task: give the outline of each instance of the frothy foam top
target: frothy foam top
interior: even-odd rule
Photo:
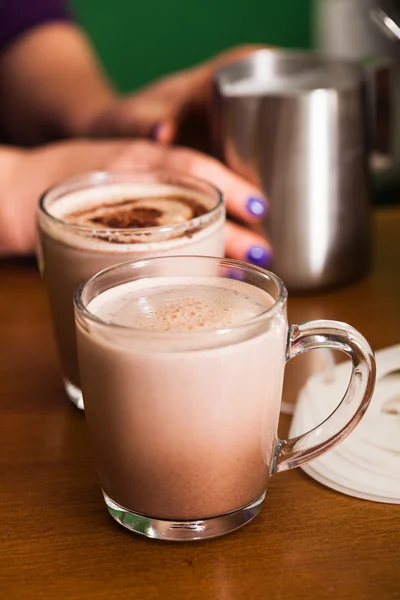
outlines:
[[[156,227],[183,223],[204,214],[212,208],[212,201],[205,196],[178,187],[159,184],[128,184],[120,184],[106,185],[85,190],[80,190],[66,195],[47,207],[48,212],[53,216],[64,221],[97,229],[106,229],[139,228]]]
[[[84,237],[92,240],[92,244],[99,240],[102,244],[111,242],[119,245],[152,243],[192,236],[199,229],[199,224],[192,224],[192,220],[207,213],[217,206],[217,200],[201,193],[175,186],[157,183],[119,183],[117,184],[107,184],[68,193],[54,201],[47,201],[45,207],[50,215],[68,224],[84,228],[77,231],[64,229],[62,235],[64,240],[68,235],[79,237],[74,243],[80,246],[84,244]],[[221,213],[215,213],[215,218],[211,215],[210,224],[217,220]],[[55,225],[52,230],[56,236]],[[47,226],[52,227],[51,223]]]
[[[275,302],[267,292],[244,282],[216,277],[194,277],[157,277],[135,281],[119,285],[104,292],[92,300],[88,306],[88,310],[102,320],[111,323],[143,330],[163,332],[178,332],[223,329],[246,322],[268,310]]]
[[[192,198],[172,197],[123,198],[110,204],[104,203],[99,206],[91,207],[67,214],[64,220],[81,225],[88,225],[95,228],[102,227],[117,229],[121,228],[144,228],[171,225],[186,222],[207,212],[206,207]]]

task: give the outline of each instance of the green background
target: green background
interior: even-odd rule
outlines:
[[[72,0],[72,6],[78,18],[91,37],[107,70],[121,92],[131,90],[159,76],[194,64],[226,48],[245,43],[263,43],[289,47],[308,48],[310,39],[310,14],[311,0],[215,0],[211,2],[204,0]]]

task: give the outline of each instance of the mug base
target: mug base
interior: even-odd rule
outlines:
[[[71,402],[80,410],[84,410],[84,407],[82,393],[80,389],[69,381],[66,377],[63,380],[65,390],[68,397]]]
[[[168,541],[180,541],[184,542],[208,539],[218,537],[232,532],[242,527],[252,520],[260,511],[265,496],[265,492],[252,503],[235,511],[211,518],[189,521],[172,521],[150,517],[132,512],[121,506],[113,500],[103,491],[103,495],[109,513],[119,524],[133,532],[154,539]]]

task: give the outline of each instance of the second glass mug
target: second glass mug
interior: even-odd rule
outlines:
[[[197,254],[223,256],[225,212],[222,192],[207,182],[188,175],[170,170],[138,170],[128,172],[93,172],[63,182],[46,192],[40,201],[38,213],[39,241],[39,266],[47,289],[56,340],[60,357],[63,380],[68,397],[79,408],[83,409],[77,360],[73,308],[73,294],[81,282],[102,269],[123,261],[149,257],[182,254]],[[104,205],[114,211],[115,201],[120,202],[122,206],[139,199],[143,218],[143,201],[148,202],[152,197],[171,200],[176,204],[183,199],[202,204],[204,213],[192,218],[186,215],[172,223],[153,226],[123,226],[124,218],[117,226],[118,221],[112,213],[110,223],[74,222],[63,216],[78,209]]]
[[[288,325],[286,313],[287,291],[281,280],[274,274],[238,261],[208,257],[187,256],[152,259],[121,264],[104,270],[82,284],[75,293],[75,312],[79,360],[87,421],[94,448],[103,494],[109,512],[122,526],[151,538],[185,541],[215,537],[237,529],[255,517],[261,508],[270,475],[307,463],[336,446],[353,430],[368,407],[375,384],[375,363],[372,350],[360,333],[350,326],[336,321],[313,321],[299,325]],[[330,417],[313,430],[288,441],[277,439],[277,432],[285,363],[303,352],[320,348],[344,351],[352,360],[352,373],[346,394]],[[109,297],[117,302],[107,316],[99,310]]]

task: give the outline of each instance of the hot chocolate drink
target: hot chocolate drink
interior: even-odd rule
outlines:
[[[124,527],[151,538],[185,541],[211,538],[231,532],[246,524],[257,515],[263,502],[269,478],[277,473],[303,465],[335,447],[354,429],[367,408],[373,393],[376,369],[372,350],[362,335],[349,325],[335,321],[321,320],[289,326],[286,313],[287,291],[282,281],[272,273],[242,262],[221,258],[190,256],[174,256],[129,262],[111,267],[97,274],[79,286],[74,298],[78,351],[88,427],[92,438],[104,498],[110,515]],[[277,439],[277,431],[285,362],[317,347],[341,350],[351,357],[352,371],[346,393],[330,416],[311,430],[289,440]]]
[[[99,293],[88,303],[87,309],[94,319],[86,322],[77,316],[78,352],[87,420],[94,446],[101,483],[108,504],[116,504],[134,513],[167,520],[203,519],[231,512],[250,504],[264,494],[275,445],[285,358],[287,327],[285,319],[257,319],[274,305],[272,297],[265,291],[247,283],[221,277],[192,275],[183,277],[151,277],[120,284]]]
[[[188,177],[170,176],[166,172],[132,175],[92,174],[66,184],[50,191],[42,198],[39,214],[39,226],[41,249],[40,264],[47,288],[66,388],[74,402],[81,406],[81,399],[73,316],[73,294],[78,285],[85,279],[104,268],[126,260],[164,255],[196,254],[222,256],[223,250],[224,207],[219,192],[208,184]]]

